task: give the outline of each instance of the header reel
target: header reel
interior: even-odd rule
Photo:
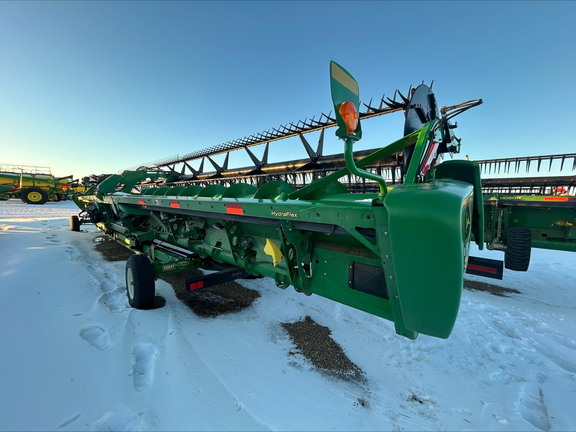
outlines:
[[[473,100],[449,107],[443,107],[439,110],[435,96],[432,90],[433,82],[430,87],[424,84],[419,85],[416,89],[409,89],[410,98],[407,102],[405,112],[404,136],[405,136],[423,128],[424,125],[434,120],[438,120],[443,126],[441,140],[433,143],[432,147],[425,157],[420,170],[420,180],[435,163],[438,155],[446,153],[459,153],[460,145],[460,140],[454,136],[453,130],[457,127],[457,123],[451,124],[450,119],[470,108],[482,104],[482,99],[477,99]],[[410,146],[403,150],[402,169],[402,175],[406,176],[412,157],[414,147]]]

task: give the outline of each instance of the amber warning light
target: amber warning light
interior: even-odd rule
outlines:
[[[348,135],[353,135],[358,125],[358,113],[355,106],[353,102],[348,101],[341,104],[339,108],[339,112],[347,128]]]

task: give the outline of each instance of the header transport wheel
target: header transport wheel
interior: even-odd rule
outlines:
[[[79,216],[71,216],[70,219],[70,228],[71,230],[76,232],[80,231],[80,221],[78,217]]]
[[[130,304],[133,308],[145,310],[153,308],[155,303],[155,279],[152,264],[145,254],[134,254],[128,260],[126,266],[126,278],[127,296]]]
[[[48,201],[48,195],[45,191],[38,187],[31,187],[23,189],[20,193],[21,200],[27,204],[43,204]]]
[[[529,266],[531,254],[531,231],[527,228],[513,227],[508,229],[507,236],[508,236],[505,254],[505,268],[515,271],[527,271]]]

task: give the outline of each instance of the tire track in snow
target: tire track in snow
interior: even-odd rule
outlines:
[[[548,412],[544,399],[544,394],[541,388],[532,384],[528,384],[523,386],[521,391],[518,395],[518,401],[516,405],[519,412],[524,419],[535,427],[543,431],[547,431],[551,430],[550,418]]]
[[[67,426],[75,421],[82,416],[82,412],[79,412],[69,417],[62,422],[56,427],[59,429],[61,429]]]

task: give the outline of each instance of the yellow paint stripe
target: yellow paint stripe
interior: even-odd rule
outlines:
[[[335,79],[341,84],[356,95],[359,96],[359,87],[357,82],[349,75],[334,63],[332,63],[332,69],[331,73],[334,79]]]

